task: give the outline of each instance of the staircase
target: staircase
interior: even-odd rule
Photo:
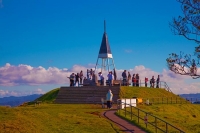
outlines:
[[[120,86],[83,86],[81,87],[60,87],[60,89],[58,93],[57,97],[55,101],[55,103],[64,104],[70,103],[75,104],[75,103],[79,104],[100,103],[101,103],[101,98],[102,98],[106,99],[106,95],[109,89],[111,89],[113,94],[113,100],[115,104],[118,98],[119,99]]]

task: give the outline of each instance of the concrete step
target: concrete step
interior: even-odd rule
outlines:
[[[55,103],[89,103],[101,103],[101,98],[107,99],[106,98],[106,93],[107,93],[109,89],[111,89],[114,96],[113,99],[114,101],[118,101],[116,100],[119,99],[120,86],[109,87],[107,86],[85,86],[83,87],[61,87],[59,92],[55,101]]]

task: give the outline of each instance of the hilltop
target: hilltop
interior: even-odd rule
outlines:
[[[94,132],[92,131],[101,132],[121,132],[116,125],[109,121],[100,117],[100,113],[105,110],[98,104],[53,104],[59,91],[59,88],[56,88],[43,95],[34,101],[42,101],[42,104],[38,106],[34,106],[34,103],[23,107],[7,108],[9,107],[0,107],[0,130],[4,132],[34,132]],[[200,116],[199,114],[200,110],[200,106],[189,103],[179,96],[175,95],[174,94],[163,89],[139,87],[121,87],[120,98],[128,98],[137,97],[145,99],[147,98],[149,99],[154,98],[154,103],[156,98],[172,98],[176,99],[178,98],[185,102],[185,104],[154,104],[151,106],[139,105],[138,107],[143,110],[150,112],[155,115],[178,127],[188,133],[197,133],[200,129]],[[104,127],[103,130],[98,130],[102,127]]]

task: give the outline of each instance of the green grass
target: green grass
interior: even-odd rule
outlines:
[[[53,104],[56,97],[59,91],[59,87],[45,94],[39,98],[34,101],[42,101],[42,104],[39,106],[35,106],[32,104],[21,107],[10,108],[8,107],[0,107],[0,133],[14,132],[29,133],[35,132],[40,133],[46,132],[51,133],[57,132],[63,133],[67,132],[74,133],[91,133],[95,132],[99,133],[110,132],[112,133],[121,132],[119,128],[114,124],[100,115],[104,109],[101,109],[101,105],[85,104]],[[163,89],[139,87],[121,87],[120,98],[129,98],[136,97],[144,99],[149,99],[154,104],[149,106],[145,105],[138,105],[138,109],[139,108],[149,113],[158,117],[188,133],[200,133],[200,105],[197,105],[186,103],[184,99],[167,91]],[[159,99],[164,97],[164,102],[169,101],[165,99],[177,99],[182,100],[184,104],[168,104],[172,102],[170,102],[167,104],[155,104]],[[135,116],[131,121],[128,113],[126,119],[128,119],[132,122],[141,127],[146,128],[143,120],[141,120],[139,124]],[[152,132],[155,132],[155,128],[148,125],[147,131]],[[148,115],[148,121],[154,123],[154,118]],[[157,123],[161,128],[165,128],[160,121]],[[144,119],[145,113],[140,113],[140,117]],[[119,116],[124,117],[124,113],[122,110]],[[168,132],[177,132],[172,129]],[[137,113],[135,109],[133,112]]]
[[[139,97],[144,99],[149,98],[147,99],[158,98],[163,98],[169,97],[175,99],[175,98],[179,98],[184,104],[153,104],[150,106],[148,106],[144,104],[143,105],[139,104],[137,107],[140,109],[145,111],[152,115],[156,116],[178,128],[188,133],[200,133],[200,105],[191,104],[178,96],[168,92],[163,89],[149,88],[126,87],[122,87],[122,92],[120,93],[121,97],[130,98],[134,96],[135,97]],[[144,124],[144,120],[140,120],[139,124],[138,121],[137,117],[132,117],[132,122],[140,125],[141,127],[146,128],[146,125]],[[148,116],[148,121],[152,123],[156,122],[154,117]],[[148,123],[148,128],[151,132],[155,132],[155,129],[152,125],[151,127]],[[158,125],[160,125],[160,128],[165,129],[165,125],[160,121],[158,121]],[[143,118],[147,114],[140,112],[140,117]],[[122,110],[119,115],[123,118],[125,114]],[[170,132],[175,132],[174,128],[169,127],[170,129],[169,133]],[[127,119],[131,120],[130,114],[126,114]],[[133,109],[131,110],[136,114],[138,113],[137,110]],[[130,111],[130,107],[126,109]],[[150,102],[152,102],[151,99]]]
[[[111,122],[101,116],[100,114],[103,110],[100,105],[84,104],[50,104],[44,103],[39,106],[30,105],[25,107],[7,108],[9,107],[0,107],[0,132],[3,133],[13,132],[28,133],[34,133],[32,132],[42,133],[95,133],[93,132],[99,133],[103,133],[108,132],[113,133],[120,132],[119,128]]]
[[[59,91],[59,88],[55,88],[57,89],[54,89],[48,92],[37,99],[34,101],[40,101],[48,103],[53,103],[54,102]]]

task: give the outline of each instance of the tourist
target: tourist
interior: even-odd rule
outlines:
[[[136,74],[136,86],[139,87],[139,74]]]
[[[128,74],[128,81],[127,85],[129,86],[131,83],[131,75],[129,71]]]
[[[72,73],[69,78],[70,78],[70,86],[74,86],[74,80],[75,76],[74,73]]]
[[[93,72],[92,68],[91,70],[90,68],[90,78],[92,81]]]
[[[133,74],[132,79],[132,86],[136,86],[136,79],[135,74]]]
[[[100,71],[99,73],[100,85],[104,85],[104,78],[102,73]]]
[[[113,69],[114,80],[118,79],[117,78],[116,71],[117,70]]]
[[[147,87],[148,78],[145,77],[145,87]]]
[[[77,82],[78,82],[78,87],[79,85],[79,79],[80,77],[78,72],[75,76],[75,87]]]
[[[156,88],[159,88],[160,76],[158,75],[156,82]]]
[[[111,91],[112,90],[109,90],[106,95],[107,107],[108,108],[110,109],[112,104],[113,95]]]
[[[123,84],[122,83],[123,87],[125,85],[127,81],[127,77],[126,70],[124,70],[123,74],[122,72]]]
[[[111,70],[108,75],[107,74],[109,85],[109,86],[113,86],[112,85],[113,76]]]
[[[79,76],[80,76],[80,84],[83,84],[83,73],[81,69]]]
[[[155,80],[153,75],[152,78],[150,81],[151,87],[154,88]]]
[[[87,71],[87,79],[89,79],[90,72],[88,68]]]

